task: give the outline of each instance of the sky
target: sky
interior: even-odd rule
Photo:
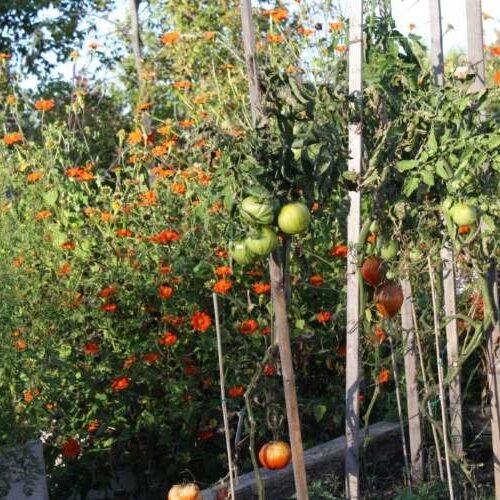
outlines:
[[[466,15],[465,10],[466,0],[441,0],[442,22],[444,35],[443,40],[445,54],[451,50],[460,50],[465,51],[467,46],[466,29]],[[399,30],[406,34],[410,31],[410,24],[415,25],[412,32],[423,37],[427,44],[430,39],[430,29],[429,0],[392,0],[393,15]],[[97,24],[97,33],[89,36],[83,44],[82,55],[82,61],[88,52],[86,48],[89,42],[97,41],[105,48],[107,38],[114,29],[114,22],[118,20],[125,20],[128,6],[128,0],[118,0],[119,7],[112,12],[108,19],[98,19]],[[492,44],[497,38],[496,30],[500,32],[500,0],[482,0],[483,14],[487,13],[492,18],[484,20],[484,36],[485,44]],[[57,66],[54,72],[69,80],[73,73],[73,63],[65,63]],[[340,10],[347,18],[348,12],[349,0],[338,0]],[[32,79],[24,82],[24,86],[33,88],[37,82]],[[91,74],[93,68],[89,68]]]

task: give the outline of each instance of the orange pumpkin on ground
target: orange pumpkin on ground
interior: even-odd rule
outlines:
[[[196,484],[192,483],[188,483],[186,484],[177,484],[173,486],[169,491],[166,500],[202,500],[202,496],[201,492],[199,488]]]
[[[259,452],[259,461],[266,469],[280,469],[287,466],[291,459],[291,450],[288,443],[281,441],[273,441],[275,442],[270,442],[263,445]]]

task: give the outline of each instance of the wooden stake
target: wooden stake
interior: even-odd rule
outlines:
[[[141,90],[142,84],[142,77],[141,72],[142,64],[141,47],[141,43],[139,23],[139,18],[138,9],[140,0],[129,0],[130,22],[130,34],[133,52],[134,54],[134,61],[136,69],[137,75],[137,79],[139,90]]]
[[[438,376],[438,381],[440,400],[444,446],[448,485],[450,500],[454,500],[454,494],[452,477],[451,472],[450,457],[448,439],[448,426],[446,414],[446,399],[444,388],[444,379],[443,368],[441,359],[440,338],[440,329],[434,278],[434,270],[433,270],[430,256],[428,256],[428,266],[431,289],[434,325],[436,356]]]
[[[272,253],[269,259],[269,264],[272,302],[275,320],[275,330],[279,348],[283,380],[293,468],[297,500],[308,500],[307,482],[299,415],[289,331],[286,294],[287,268],[286,262],[287,244],[285,243]],[[255,38],[252,17],[251,0],[241,0],[240,6],[242,22],[242,30],[248,79],[252,119],[254,128],[262,117],[261,98],[258,79],[255,48]]]
[[[411,477],[412,481],[419,482],[423,480],[423,474],[424,470],[423,466],[422,445],[423,444],[421,422],[421,418],[419,406],[419,394],[417,376],[417,365],[415,339],[416,324],[414,325],[412,310],[412,291],[409,279],[405,278],[401,282],[404,299],[401,311],[401,319],[403,339],[405,347],[404,359],[407,394],[407,406],[410,450],[411,462]]]
[[[219,367],[219,374],[221,397],[221,402],[223,417],[223,421],[226,444],[226,449],[228,460],[229,475],[231,499],[235,500],[235,492],[233,474],[234,476],[234,471],[232,459],[231,443],[229,427],[227,407],[225,393],[225,380],[223,363],[222,342],[219,315],[218,298],[216,293],[213,293],[213,298],[216,334],[217,338],[217,344]]]
[[[490,321],[486,329],[487,343],[487,359],[488,379],[490,394],[492,442],[494,469],[495,493],[496,500],[500,500],[500,348],[500,309],[498,292],[497,271],[494,258],[490,264],[486,278],[487,286],[483,293],[488,295]],[[466,6],[467,22],[468,60],[473,65],[476,71],[476,81],[469,91],[479,91],[485,89],[485,73],[482,11],[481,0],[467,0]]]
[[[441,0],[430,0],[431,38],[431,57],[436,84],[440,87],[444,86],[444,64],[441,13]],[[451,428],[450,433],[452,447],[455,453],[459,457],[463,455],[463,437],[461,387],[460,375],[458,372],[454,379],[449,382],[449,408]],[[440,252],[443,264],[443,274],[444,304],[445,316],[456,317],[456,301],[455,270],[453,252],[450,242],[447,242]],[[447,321],[446,328],[448,372],[456,367],[459,356],[459,347],[457,319]]]
[[[360,318],[364,311],[360,311],[360,278],[357,268],[357,251],[356,246],[359,240],[361,220],[361,196],[358,190],[349,192],[350,206],[347,228],[348,236],[348,242],[350,250],[347,262],[347,314],[346,365],[346,443],[345,466],[346,496],[352,500],[360,499],[359,482],[359,374],[360,370],[359,353]],[[355,98],[361,107],[362,85],[363,41],[363,0],[352,0],[350,4],[349,55],[349,94]],[[349,124],[349,160],[348,167],[350,171],[360,174],[362,169],[362,127],[359,108],[356,114],[356,121]]]

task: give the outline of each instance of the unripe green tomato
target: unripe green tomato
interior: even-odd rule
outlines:
[[[230,255],[237,263],[241,265],[245,265],[250,264],[254,262],[256,258],[256,256],[250,252],[246,246],[245,241],[235,241],[230,247]]]
[[[284,233],[292,235],[302,233],[308,228],[311,218],[309,210],[306,205],[300,202],[292,202],[282,206],[278,216],[278,226]]]
[[[249,235],[245,241],[246,248],[253,254],[260,256],[267,256],[278,246],[279,242],[278,236],[273,229],[268,226],[262,226],[256,233],[255,235]]]
[[[399,250],[399,245],[397,241],[393,240],[389,240],[389,241],[385,243],[382,247],[380,252],[382,259],[386,260],[387,261],[393,259],[398,254]]]
[[[478,216],[477,211],[475,207],[464,203],[457,203],[452,206],[449,212],[451,217],[453,221],[457,226],[474,225],[477,221]]]
[[[267,225],[273,223],[275,216],[275,206],[273,202],[269,200],[260,200],[252,196],[248,196],[241,202],[240,212],[243,218],[252,223],[262,225]]]
[[[415,262],[420,261],[423,257],[423,252],[418,248],[414,248],[408,254],[410,261]]]

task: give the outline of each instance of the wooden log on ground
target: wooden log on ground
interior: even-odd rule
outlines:
[[[317,477],[324,473],[336,473],[342,477],[344,465],[344,454],[346,443],[345,436],[338,438],[306,450],[304,454],[307,473],[309,479]],[[390,457],[397,457],[401,460],[401,448],[399,438],[399,424],[391,422],[379,422],[368,427],[369,443],[367,450],[368,459],[371,453],[378,456],[383,456],[385,460]],[[262,478],[265,483],[266,498],[270,500],[279,500],[287,498],[294,493],[293,467],[290,463],[286,468],[273,471],[265,469],[261,469]],[[239,476],[235,492],[237,500],[252,500],[257,498],[257,490],[253,472]],[[215,500],[217,487],[201,491],[204,500]],[[362,444],[365,437],[364,431],[360,431],[358,444]]]

